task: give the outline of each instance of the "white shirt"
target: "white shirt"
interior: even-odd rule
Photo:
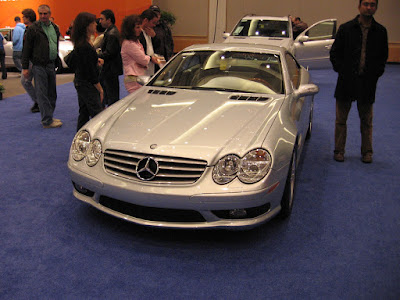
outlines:
[[[147,46],[146,53],[147,55],[152,56],[154,55],[154,51],[151,38],[150,35],[149,37],[143,29],[142,31],[146,41]],[[150,61],[150,62],[146,71],[146,74],[144,75],[150,76],[154,75],[154,63]]]

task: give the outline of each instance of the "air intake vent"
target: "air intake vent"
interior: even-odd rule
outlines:
[[[148,93],[151,94],[167,95],[174,95],[176,92],[164,90],[149,90]]]
[[[250,101],[256,101],[258,102],[267,101],[270,99],[267,97],[262,97],[252,96],[238,95],[234,95],[229,98],[232,100]]]
[[[141,162],[145,163],[149,158],[155,165],[156,163],[158,167],[152,170],[154,177],[147,181],[151,183],[170,184],[190,184],[196,182],[201,177],[207,166],[207,162],[200,160],[176,157],[154,155],[150,154],[137,153],[119,150],[107,149],[104,154],[104,166],[107,172],[115,176],[126,178],[126,179],[144,182],[137,173],[137,165]],[[147,162],[148,168],[152,168]]]

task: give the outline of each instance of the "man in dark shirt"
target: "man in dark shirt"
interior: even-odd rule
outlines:
[[[388,56],[388,39],[386,29],[373,18],[378,6],[378,0],[360,0],[358,8],[360,13],[356,18],[340,26],[334,43],[330,52],[330,59],[334,69],[339,75],[335,92],[336,104],[335,139],[334,159],[339,162],[344,162],[345,147],[347,132],[347,119],[353,101],[357,101],[357,106],[360,119],[361,143],[361,148],[362,162],[371,164],[373,151],[372,144],[373,106],[378,78],[383,74]]]
[[[119,84],[119,75],[123,75],[123,70],[121,54],[120,34],[115,24],[115,18],[114,14],[111,10],[107,9],[102,11],[99,19],[101,24],[105,29],[103,41],[101,48],[101,52],[98,57],[104,59],[104,64],[100,75],[100,79],[104,92],[103,105],[111,105],[120,99]]]

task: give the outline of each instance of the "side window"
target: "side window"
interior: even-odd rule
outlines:
[[[6,30],[1,30],[1,32],[3,36],[7,41],[11,41],[11,30],[5,29]]]
[[[309,29],[306,33],[306,34],[309,38],[310,41],[320,40],[331,39],[335,38],[336,28],[336,21],[325,21],[320,23]]]
[[[286,62],[287,62],[290,79],[292,81],[293,85],[293,87],[297,89],[299,87],[300,83],[300,67],[294,58],[288,53],[287,52],[285,56],[286,58]]]

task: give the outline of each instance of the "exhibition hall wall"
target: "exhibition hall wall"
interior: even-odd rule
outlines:
[[[22,10],[26,8],[32,8],[37,12],[38,5],[45,4],[49,5],[56,24],[59,25],[61,33],[64,35],[71,22],[76,16],[80,12],[86,11],[95,14],[98,18],[101,11],[105,9],[111,9],[114,11],[116,18],[116,24],[119,28],[124,16],[135,13],[140,13],[151,5],[151,0],[119,0],[115,1],[103,0],[23,0],[0,0],[0,28],[8,26],[12,27],[15,25],[14,18],[16,16],[20,16],[22,20]]]
[[[103,0],[87,0],[83,1],[75,0],[0,0],[0,28],[7,26],[14,26],[14,17],[21,14],[22,9],[30,7],[36,11],[40,4],[46,3],[52,8],[52,15],[64,35],[70,23],[80,11],[88,11],[98,16],[103,9],[109,8],[113,10],[116,15],[116,24],[119,28],[123,17],[128,14],[139,13],[153,4],[158,5],[163,10],[173,13],[176,18],[176,23],[172,28],[175,44],[175,51],[179,51],[189,45],[197,43],[221,42],[223,31],[230,32],[240,18],[247,14],[278,16],[292,15],[301,17],[304,21],[310,25],[322,19],[336,18],[339,25],[355,17],[358,12],[358,6],[359,0],[338,0],[334,1],[306,0],[286,0],[282,1],[270,0],[198,0],[194,1],[180,0],[119,0],[115,1]],[[380,2],[375,18],[387,28],[389,37],[389,61],[400,62],[400,22],[398,18],[400,11],[399,0],[385,0]]]

